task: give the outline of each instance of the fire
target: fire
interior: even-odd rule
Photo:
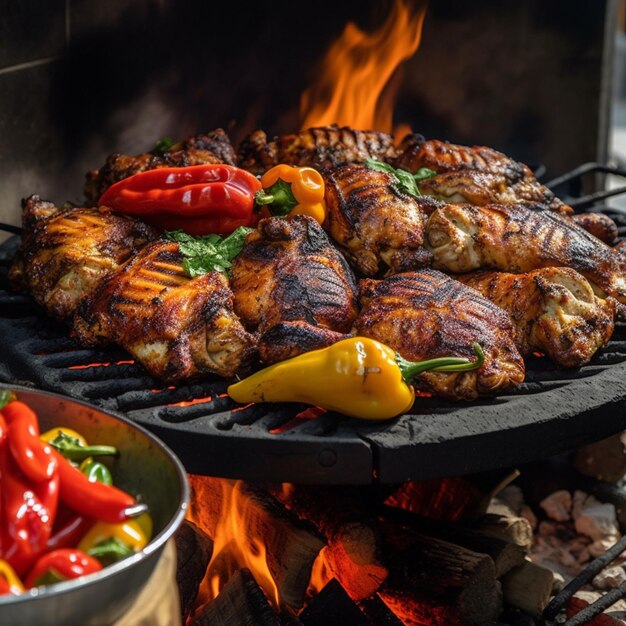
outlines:
[[[332,569],[329,563],[328,554],[328,547],[324,547],[320,552],[312,567],[309,588],[307,591],[307,596],[311,597],[319,593],[334,576]]]
[[[302,128],[334,124],[347,125],[355,128],[391,132],[393,120],[393,105],[399,81],[393,79],[400,64],[414,54],[420,43],[426,4],[422,4],[416,14],[407,4],[407,0],[396,0],[387,20],[374,32],[368,33],[362,30],[353,22],[348,23],[339,39],[332,44],[323,61],[319,73],[320,79],[303,93],[301,101]]]
[[[265,593],[269,601],[276,609],[280,608],[280,598],[278,588],[273,578],[267,562],[267,552],[263,538],[248,534],[255,524],[248,523],[247,514],[248,508],[242,493],[243,482],[223,479],[209,479],[195,476],[190,478],[196,499],[209,498],[216,500],[215,494],[211,494],[211,490],[216,487],[221,490],[221,497],[217,498],[220,503],[215,529],[206,529],[214,540],[213,554],[208,567],[200,599],[204,603],[214,599],[235,572],[244,567],[250,570],[256,581]],[[202,527],[203,523],[201,511],[194,512],[192,508],[189,517]]]

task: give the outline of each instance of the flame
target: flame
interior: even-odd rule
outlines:
[[[308,589],[307,590],[307,597],[312,597],[319,593],[334,576],[328,557],[328,547],[326,546],[321,550],[312,567],[310,580]]]
[[[246,502],[242,492],[243,482],[223,479],[205,479],[194,476],[191,482],[195,499],[200,501],[204,498],[216,498],[209,492],[217,485],[221,492],[221,505],[215,528],[209,533],[214,539],[213,553],[199,598],[203,604],[215,598],[234,573],[239,569],[245,567],[249,569],[275,609],[279,610],[281,606],[279,592],[267,562],[267,551],[262,538],[249,534],[255,525],[248,523]],[[191,508],[189,518],[202,526],[202,513]]]
[[[392,132],[393,104],[399,81],[393,79],[399,65],[414,54],[420,43],[426,4],[422,4],[415,15],[405,0],[395,0],[391,13],[381,27],[371,33],[364,32],[353,22],[348,23],[339,39],[332,44],[323,61],[319,73],[320,79],[303,93],[301,100],[302,127],[326,126],[335,123],[356,128]]]

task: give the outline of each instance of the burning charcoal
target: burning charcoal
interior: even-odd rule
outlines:
[[[550,519],[560,522],[569,521],[571,516],[572,502],[572,497],[569,491],[565,490],[560,490],[554,492],[540,502],[540,505]]]
[[[198,593],[199,586],[204,576],[213,552],[213,543],[207,535],[192,522],[185,520],[175,535],[175,541],[177,553],[177,565],[176,578],[180,597],[181,613],[184,619],[189,615]]]
[[[248,569],[242,568],[235,573],[214,600],[205,605],[192,621],[190,626],[249,626],[282,626],[281,621],[270,605],[263,591],[258,585]]]
[[[369,626],[369,621],[336,579],[332,579],[311,601],[302,612],[299,617],[304,626],[328,626],[332,624],[343,624],[353,626]]]
[[[375,594],[371,597],[366,599],[360,603],[360,607],[371,622],[377,626],[403,626],[403,622],[398,618],[381,598],[378,594]]]

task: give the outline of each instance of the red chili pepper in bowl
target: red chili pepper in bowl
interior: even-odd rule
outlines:
[[[50,480],[56,470],[57,462],[52,453],[52,448],[39,439],[39,427],[36,414],[24,403],[16,400],[9,403],[1,410],[8,426],[8,442],[12,455],[22,472],[31,480],[35,482],[42,482]]]
[[[88,477],[58,453],[54,451],[53,453],[58,460],[58,469],[60,480],[60,498],[62,502],[72,509],[81,514],[100,520],[112,523],[122,522],[130,518],[133,513],[139,514],[140,510],[135,499],[125,492],[113,486],[98,482],[91,482]]]
[[[117,212],[137,217],[163,230],[181,229],[190,234],[199,235],[214,233],[229,234],[240,226],[254,226],[260,217],[254,211],[255,195],[261,188],[261,182],[248,172],[233,166],[221,164],[208,164],[177,168],[160,168],[138,173],[114,184],[100,197],[99,204],[109,207]]]
[[[29,588],[75,578],[100,571],[102,567],[98,561],[81,550],[62,548],[48,553],[39,558],[30,571],[25,581],[25,586]]]

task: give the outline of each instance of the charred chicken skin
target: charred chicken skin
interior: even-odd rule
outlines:
[[[432,195],[448,202],[467,202],[478,205],[497,203],[527,203],[539,208],[550,210],[565,214],[572,213],[572,209],[561,201],[546,187],[538,182],[529,167],[491,148],[483,146],[461,146],[437,140],[425,140],[421,135],[413,134],[405,137],[400,148],[401,153],[394,163],[396,167],[415,173],[421,168],[428,168],[438,173],[437,177],[420,182],[420,191],[425,194]]]
[[[360,283],[362,309],[356,324],[357,334],[383,342],[408,360],[415,361],[450,355],[473,358],[472,343],[479,342],[485,354],[485,363],[478,370],[454,373],[427,372],[420,375],[418,385],[436,395],[455,400],[472,400],[480,395],[497,393],[523,383],[525,373],[524,362],[516,347],[514,340],[515,330],[508,314],[476,291],[435,270],[423,270],[391,276],[381,281],[366,279]]]
[[[81,298],[94,290],[103,279],[117,271],[122,264],[156,236],[153,230],[145,224],[127,217],[114,215],[107,209],[80,208],[60,210],[51,203],[42,200],[34,194],[23,202],[23,220],[25,227],[21,247],[9,275],[14,284],[26,290],[55,318],[62,320],[72,316]]]
[[[521,205],[494,205],[482,207],[450,204],[437,208],[429,218],[426,226],[428,247],[434,256],[434,268],[456,273],[464,273],[479,269],[491,269],[514,273],[526,272],[545,267],[570,267],[585,276],[600,297],[612,296],[622,303],[626,303],[626,272],[623,258],[607,245],[573,222],[554,212],[533,210]]]
[[[405,193],[397,186],[395,177],[391,174],[371,169],[364,165],[352,164],[329,169],[325,171],[327,217],[324,227],[354,265],[364,276],[374,276],[381,272],[396,273],[430,265],[431,257],[424,247],[424,230],[427,212],[434,210],[438,203],[432,199],[414,197]]]
[[[477,290],[487,298],[508,312],[517,331],[516,343],[522,355],[527,356],[536,350],[543,352],[560,365],[566,367],[579,367],[589,362],[597,350],[609,341],[614,328],[615,302],[611,299],[604,300],[597,297],[586,279],[573,269],[549,267],[522,274],[515,274],[496,272],[479,272],[455,276],[458,280]]]
[[[396,153],[392,136],[381,132],[355,130],[351,128],[334,125],[325,127],[311,128],[296,134],[290,134],[276,137],[269,141],[264,131],[258,130],[250,134],[240,145],[238,152],[240,166],[256,174],[261,174],[277,164],[283,163],[296,166],[311,166],[317,168],[325,168],[347,163],[362,162],[369,159],[387,160],[394,157]]]
[[[100,197],[112,185],[130,176],[145,171],[165,167],[180,167],[216,163],[224,163],[235,166],[236,156],[229,138],[222,129],[217,129],[208,133],[191,137],[180,143],[172,146],[166,151],[162,153],[149,152],[133,156],[114,153],[109,156],[102,168],[86,173],[85,196],[90,204],[97,205]]]
[[[262,361],[270,363],[292,357],[303,352],[328,346],[343,338],[350,332],[357,314],[357,289],[351,270],[343,257],[330,242],[324,231],[314,219],[300,215],[288,219],[270,218],[261,220],[256,231],[250,234],[242,251],[233,262],[231,284],[234,294],[234,307],[247,329],[259,334],[259,353]]]
[[[156,241],[145,248],[116,273],[103,282],[100,288],[81,302],[74,321],[76,336],[83,345],[90,346],[113,342],[122,346],[139,361],[155,377],[169,383],[186,380],[213,373],[229,378],[245,370],[255,353],[254,338],[246,331],[232,309],[233,296],[226,276],[218,272],[211,272],[191,279],[184,270],[177,242]]]

